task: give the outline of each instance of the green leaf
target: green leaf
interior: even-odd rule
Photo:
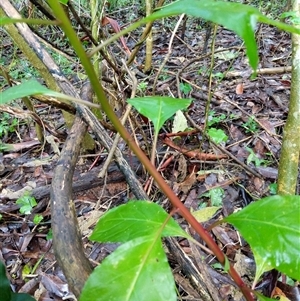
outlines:
[[[105,242],[125,242],[139,237],[148,236],[159,230],[168,217],[168,214],[157,204],[147,201],[131,201],[126,204],[117,207],[110,210],[101,217],[95,227],[90,239],[94,241]],[[162,233],[163,236],[180,236],[189,238],[188,234],[175,222],[173,218],[170,218],[167,223]]]
[[[32,79],[33,80],[26,81],[17,86],[14,86],[7,89],[4,92],[0,93],[0,105],[3,104],[11,102],[13,100],[20,98],[27,97],[33,95],[39,95],[41,94],[72,101],[80,103],[91,106],[98,107],[98,105],[92,104],[89,102],[66,95],[65,94],[56,92],[49,89],[42,85],[36,80]]]
[[[0,260],[0,287],[1,301],[35,301],[35,299],[29,295],[24,293],[14,293],[12,292],[10,287],[10,283],[6,276],[6,273],[5,266]]]
[[[190,84],[186,83],[180,83],[179,87],[180,89],[180,91],[184,92],[182,93],[186,95],[189,94],[192,90],[192,88]]]
[[[17,204],[21,206],[20,209],[19,209],[22,214],[26,214],[26,215],[30,214],[32,210],[37,204],[35,198],[29,195],[25,194],[16,201],[16,205]]]
[[[165,121],[175,114],[179,110],[187,108],[190,104],[192,100],[190,99],[181,99],[177,98],[153,96],[154,97],[145,97],[129,99],[128,102],[129,103],[136,108],[137,111],[148,118],[153,122],[156,134],[158,133]]]
[[[254,292],[254,293],[258,298],[259,301],[273,301],[276,299],[269,298],[262,295],[257,292]]]
[[[192,214],[196,219],[199,222],[205,222],[211,219],[218,210],[223,207],[217,206],[211,206],[213,207],[208,207],[202,208],[196,211],[193,211]]]
[[[230,263],[227,256],[225,256],[225,260],[224,269],[225,272],[228,272],[230,268]]]
[[[249,243],[254,254],[257,266],[256,279],[260,276],[259,274],[272,268],[276,269],[296,280],[300,280],[300,259],[299,255],[300,237],[300,196],[281,196],[277,195],[265,198],[249,205],[246,208],[227,217],[224,220],[234,225],[241,233],[245,240]]]
[[[219,187],[218,188],[214,188],[209,190],[208,192],[204,193],[199,196],[200,198],[203,197],[209,197],[211,202],[211,205],[214,206],[222,206],[223,202],[222,199],[224,195],[224,189]],[[215,171],[210,171],[210,173],[214,172]],[[201,173],[197,172],[199,173],[197,174],[203,174]]]
[[[43,220],[43,216],[39,214],[36,214],[33,219],[34,224],[37,225]]]
[[[48,241],[52,239],[53,239],[53,234],[52,229],[49,229],[49,230],[46,236],[46,240]]]
[[[44,94],[48,93],[49,90],[38,82],[39,81],[33,80],[29,80],[17,86],[14,86],[7,89],[3,92],[1,94],[0,100],[0,104],[4,104],[16,99],[29,96],[31,95],[40,94]]]
[[[36,301],[35,299],[28,294],[24,293],[12,293],[11,297],[11,301]]]
[[[109,300],[120,301],[173,301],[177,300],[175,290],[174,280],[161,242],[155,232],[152,232],[156,235],[145,236],[134,239],[122,245],[104,260],[101,265],[96,268],[88,279],[83,289],[80,301],[105,301]]]
[[[208,129],[207,133],[211,140],[215,142],[216,144],[220,144],[222,142],[226,142],[228,139],[228,137],[223,130],[214,128],[209,128],[211,129]]]
[[[275,195],[277,192],[278,187],[277,183],[271,183],[269,186],[269,191],[271,195]]]
[[[255,34],[254,36],[255,26],[257,21],[273,25],[281,29],[294,33],[300,33],[300,30],[294,27],[281,22],[271,20],[260,13],[257,8],[237,3],[220,1],[202,0],[179,0],[167,5],[156,11],[150,16],[144,19],[144,21],[149,21],[170,16],[179,15],[184,13],[188,15],[205,19],[221,25],[233,31],[242,38],[245,42],[250,65],[255,71],[257,68],[258,61],[257,46],[255,40]]]
[[[0,284],[1,300],[6,301],[10,301],[11,299],[11,293],[10,284],[6,276],[6,272],[4,264],[0,260]]]
[[[210,195],[211,203],[212,206],[221,206],[223,204],[223,200],[222,200],[224,196],[224,189],[219,187],[218,188],[214,188],[209,191]]]
[[[246,6],[239,3],[232,3],[220,1],[202,0],[180,0],[165,6],[153,14],[153,17],[158,18],[182,14],[184,13],[188,15],[208,20],[221,25],[237,33],[245,42],[247,49],[247,53],[251,67],[256,70],[258,62],[257,46],[256,45],[254,32],[257,20],[261,13],[255,8],[250,6]]]

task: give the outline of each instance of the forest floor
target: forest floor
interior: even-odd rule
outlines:
[[[219,206],[219,210],[206,217],[199,213],[199,217],[207,226],[256,200],[275,193],[283,127],[287,116],[291,81],[291,39],[289,34],[265,25],[259,25],[256,32],[260,61],[258,75],[253,80],[242,40],[232,32],[220,27],[217,30],[213,55],[211,48],[213,36],[209,37],[207,51],[203,50],[207,24],[194,18],[188,18],[185,31],[181,24],[170,46],[170,39],[178,18],[155,22],[153,42],[153,67],[149,75],[142,72],[145,55],[145,46],[141,48],[131,68],[138,81],[137,96],[152,95],[156,76],[156,94],[192,99],[192,104],[185,112],[190,133],[172,140],[177,148],[165,144],[166,138],[178,121],[171,119],[166,122],[161,132],[157,149],[156,166],[166,165],[160,172],[188,208],[196,212],[205,207]],[[38,300],[68,300],[68,288],[53,252],[51,234],[51,214],[49,206],[49,189],[58,158],[68,132],[60,110],[41,103],[36,103],[37,114],[54,133],[45,132],[46,142],[43,146],[38,142],[33,121],[16,111],[25,109],[20,101],[0,112],[0,142],[11,145],[11,150],[3,149],[0,155],[0,176],[1,180],[0,205],[0,259],[5,262],[14,290],[32,294]],[[91,244],[88,237],[99,216],[109,209],[134,198],[121,174],[113,165],[103,181],[90,188],[84,185],[73,194],[87,256],[93,263],[100,262],[116,248],[113,244]],[[212,233],[219,245],[245,281],[250,284],[255,272],[252,252],[247,244],[229,224],[223,224],[214,228]],[[28,64],[17,57],[21,55],[1,28],[1,64],[9,67],[9,72],[16,82],[36,76]],[[81,177],[95,178],[106,158],[107,153],[97,143],[95,149],[82,153],[76,167],[74,183]],[[223,300],[243,300],[229,277],[223,274],[215,258],[202,250],[202,254]],[[169,252],[168,256],[175,278],[181,300],[201,300],[201,295],[189,282],[186,269],[178,262],[177,255]],[[153,128],[148,121],[132,111],[132,124],[125,124],[141,147],[149,156],[153,139]],[[124,112],[126,99],[130,96],[113,71],[107,68],[102,75],[117,84],[117,88],[107,81],[105,85],[115,111],[121,116]],[[80,63],[72,53],[66,56],[56,54],[56,59],[67,76],[79,90],[85,80]],[[127,26],[130,20],[138,18],[138,7],[133,6],[107,14],[122,26]],[[205,109],[211,93],[208,115],[208,126],[221,142],[211,143],[202,134],[205,118]],[[149,189],[149,198],[169,210],[170,206],[154,183]],[[121,43],[116,43],[108,48],[118,64],[122,64],[120,58],[127,58]],[[139,39],[141,29],[125,37],[126,44],[130,50]],[[179,246],[188,257],[194,259],[195,255],[186,240],[179,240]],[[123,141],[118,144],[128,158],[128,162],[134,165],[134,158]],[[259,284],[265,293],[269,294],[270,275],[266,275]],[[68,52],[58,32],[53,29],[51,40],[59,39],[60,48]],[[141,170],[137,175],[143,185],[148,185],[148,175]],[[202,159],[199,153],[224,156],[220,159],[213,158]],[[159,76],[158,71],[168,53],[169,46],[172,51]],[[30,214],[21,214],[18,208],[28,206]],[[211,77],[211,89],[209,85],[212,55],[215,59]],[[31,195],[38,202],[30,211]],[[37,226],[33,221],[39,214],[43,219]],[[187,150],[195,151],[194,156],[186,156]],[[108,35],[112,34],[108,24],[105,29]]]

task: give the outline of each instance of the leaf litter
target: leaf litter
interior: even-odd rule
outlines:
[[[201,216],[201,220],[207,228],[222,216],[226,216],[260,198],[270,195],[270,186],[276,181],[282,131],[288,107],[290,80],[290,73],[280,71],[288,65],[291,47],[289,34],[262,25],[258,35],[260,63],[257,79],[250,80],[250,71],[241,40],[231,32],[223,28],[217,30],[215,64],[213,72],[213,96],[209,110],[215,111],[215,118],[224,114],[227,118],[219,121],[213,126],[225,133],[229,139],[220,145],[239,161],[230,158],[202,137],[201,132],[169,138],[161,138],[157,151],[160,165],[167,157],[175,154],[174,159],[164,166],[161,172],[188,208],[195,212],[200,212],[201,208],[207,208],[208,217]],[[0,205],[0,257],[6,264],[14,291],[31,293],[38,300],[70,300],[74,298],[68,289],[65,278],[56,263],[52,248],[52,240],[48,238],[51,220],[49,206],[49,194],[37,199],[38,203],[28,215],[21,214],[15,200],[24,195],[25,191],[33,191],[51,183],[54,167],[68,130],[64,129],[58,138],[47,132],[47,143],[42,147],[37,141],[33,123],[29,121],[26,125],[22,125],[2,137],[2,143],[11,146],[0,153],[1,200]],[[188,94],[194,100],[186,112],[200,128],[204,125],[205,106],[208,96],[208,74],[211,57],[201,54],[205,37],[205,22],[194,18],[188,18],[187,27],[176,35],[170,58],[158,80],[156,90],[163,95],[170,93],[179,98],[176,76],[189,88]],[[75,206],[84,232],[83,240],[90,259],[94,264],[100,262],[116,248],[117,244],[93,244],[86,238],[99,216],[111,208],[127,202],[131,196],[123,179],[115,183],[108,173],[106,185],[77,192],[74,197]],[[244,277],[254,279],[253,256],[249,247],[240,237],[238,232],[228,225],[223,224],[213,228],[212,233],[230,261],[234,261],[238,272]],[[153,55],[154,59],[153,74],[147,76],[141,72],[136,73],[138,80],[147,80],[147,90],[152,86],[156,73],[168,50],[168,41],[174,25],[171,18],[169,23],[158,22],[155,26]],[[228,276],[226,285],[218,267],[212,270],[216,262],[212,255],[201,250],[210,271],[222,286],[220,293],[222,300],[227,300],[231,297],[238,298]],[[42,106],[38,113],[49,128],[59,129],[63,122],[60,111],[52,109],[47,113]],[[93,165],[95,155],[82,154],[74,175],[75,181]],[[146,141],[139,140],[145,149],[151,144],[151,130],[142,117],[137,116],[137,121],[144,130]],[[209,191],[218,188],[223,188],[221,209],[213,206]],[[173,133],[172,129],[186,127],[186,119],[180,113],[180,126],[171,120],[164,125],[164,133]],[[181,297],[197,294],[189,286],[177,283]],[[153,185],[150,197],[155,197],[168,211],[169,205]],[[182,269],[175,254],[169,254],[169,261],[177,280],[176,269]],[[139,37],[138,31],[123,41],[130,51]],[[7,64],[12,61],[11,44],[5,43],[3,56]],[[127,25],[127,17],[118,12],[112,12],[113,20]],[[179,240],[179,247],[192,258],[193,253],[185,240]],[[42,214],[43,220],[38,226],[32,222],[34,214]],[[110,49],[116,57],[123,54],[119,46],[113,45]],[[248,172],[240,165],[239,160],[258,173],[259,177]],[[98,166],[105,160],[106,154],[98,148]],[[138,53],[137,63],[143,62],[145,54],[143,50]],[[73,74],[73,82],[79,89],[81,81]],[[25,266],[35,271],[24,276]],[[8,41],[8,37],[1,31],[1,37]],[[138,14],[138,8],[133,5],[134,12]],[[82,68],[78,62],[73,68]],[[214,157],[202,156],[213,153]],[[179,217],[177,221],[185,227]],[[137,126],[137,136],[141,134]],[[140,175],[142,181],[146,175]],[[266,275],[262,282],[270,276]],[[84,220],[90,221],[84,225]]]

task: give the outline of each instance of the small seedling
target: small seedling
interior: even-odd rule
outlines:
[[[277,191],[277,185],[278,187],[277,183],[273,183],[269,185],[269,191],[271,195],[276,195]]]
[[[171,77],[166,73],[166,69],[163,69],[163,70],[160,75],[159,78],[160,80],[164,81],[168,79],[169,78]]]
[[[292,11],[287,11],[289,12],[285,12],[280,15],[280,19],[284,19],[289,18],[289,20],[292,24],[296,25],[299,25],[300,23],[300,18],[298,17],[296,12]]]
[[[20,210],[19,208],[20,213],[27,215],[31,214],[32,209],[37,205],[37,203],[34,197],[33,197],[28,194],[25,194],[17,200],[16,203],[20,205]]]
[[[213,263],[212,266],[211,264],[212,268],[216,269],[221,270],[223,271],[223,267],[219,262],[215,262],[217,263]]]
[[[247,159],[247,163],[248,165],[252,162],[254,163],[256,167],[259,167],[263,165],[264,166],[268,165],[271,162],[269,161],[264,159],[260,159],[254,152],[253,150],[247,147],[246,148],[249,153],[250,153]]]
[[[179,87],[181,92],[185,95],[188,95],[192,90],[192,88],[190,84],[186,83],[180,83]]]
[[[217,113],[213,110],[212,110],[210,111],[209,112],[208,121],[208,125],[209,127],[215,124],[217,124],[225,120],[227,115],[223,114],[216,116],[215,113]]]
[[[208,128],[207,134],[211,140],[217,144],[219,144],[228,140],[228,137],[223,130],[214,128],[210,128],[209,130]]]
[[[8,113],[4,112],[5,113],[0,114],[0,138],[10,133],[15,131],[17,126],[18,126],[19,122],[17,118],[12,118]]]
[[[258,125],[256,121],[255,122],[255,118],[256,117],[252,116],[248,119],[249,120],[242,125],[242,126],[246,131],[246,133],[256,133],[258,130]]]
[[[137,87],[138,90],[143,94],[144,94],[148,86],[148,83],[144,81],[142,82],[140,82]]]
[[[36,214],[33,219],[34,224],[37,225],[43,220],[43,216],[39,214]]]
[[[50,229],[47,234],[46,236],[46,240],[48,241],[52,239],[53,239],[53,234],[52,229]]]
[[[213,74],[213,77],[217,78],[218,80],[222,80],[224,77],[224,73],[220,72],[216,72],[218,73]]]
[[[218,188],[214,188],[205,193],[199,196],[202,197],[206,197],[210,198],[211,204],[211,206],[222,206],[222,199],[224,195],[224,189],[219,187]]]
[[[205,76],[207,74],[208,70],[208,68],[206,67],[201,67],[197,72],[198,75],[202,75]]]
[[[27,215],[31,214],[32,210],[37,204],[37,203],[34,197],[30,196],[27,192],[27,194],[25,194],[15,202],[20,205],[20,210],[19,208],[20,213]],[[43,220],[43,216],[39,214],[35,214],[33,218],[33,223],[36,225],[41,224],[39,223]]]

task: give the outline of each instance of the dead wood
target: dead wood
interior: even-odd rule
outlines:
[[[120,149],[116,147],[115,155],[115,159],[116,163],[126,178],[127,183],[137,199],[142,200],[147,200],[148,197],[139,181],[137,179],[135,174],[126,160],[123,155]],[[86,106],[77,105],[78,112],[93,131],[96,136],[101,144],[108,150],[110,150],[113,144],[113,141],[107,133],[103,126],[102,126],[98,120],[90,110]]]
[[[83,191],[104,185],[105,183],[108,184],[121,182],[126,180],[124,175],[119,169],[115,162],[112,162],[108,168],[108,175],[106,181],[102,178],[98,178],[98,175],[101,170],[102,166],[96,167],[92,170],[88,172],[84,173],[78,175],[73,177],[72,189],[73,193]],[[37,201],[43,198],[48,197],[50,193],[50,189],[51,185],[45,185],[47,186],[38,187],[32,190],[31,194]],[[137,175],[141,175],[143,171],[142,167],[136,157],[125,157],[125,160],[127,160],[132,170],[134,170]]]
[[[213,286],[211,276],[207,273],[200,273],[196,266],[191,258],[186,255],[177,242],[174,238],[169,238],[165,240],[165,241],[168,248],[173,257],[175,257],[177,262],[178,262],[184,273],[188,278],[193,287],[195,288],[202,300],[207,301],[217,301],[222,300],[218,293],[216,289],[213,292],[210,288]],[[206,265],[204,262],[203,265],[206,269]]]
[[[68,137],[66,141],[55,169],[50,193],[51,197],[51,222],[53,234],[53,242],[55,254],[58,262],[63,271],[72,292],[78,297],[88,277],[92,271],[92,267],[89,261],[85,255],[74,204],[73,199],[72,183],[73,175],[83,139],[87,129],[87,125],[77,116],[76,116]],[[85,96],[84,99],[91,99],[91,93],[89,93],[90,97]]]

